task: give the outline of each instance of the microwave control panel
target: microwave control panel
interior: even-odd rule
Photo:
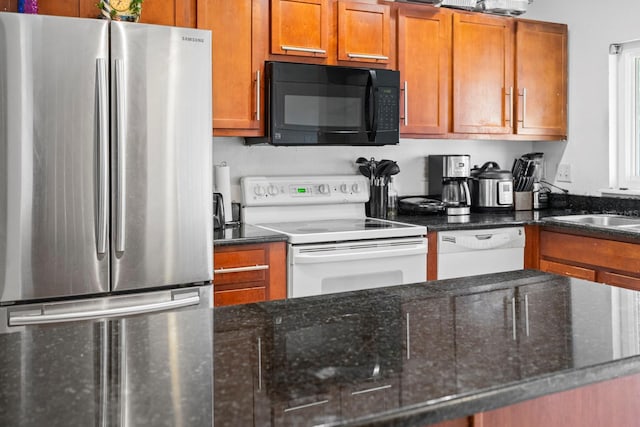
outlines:
[[[377,94],[378,100],[378,110],[377,114],[378,126],[378,130],[397,130],[399,121],[398,100],[398,92],[396,88],[386,87],[380,87]]]
[[[369,200],[369,181],[362,175],[341,175],[339,176],[319,176],[303,177],[295,176],[245,177],[241,178],[242,201],[244,206],[261,206],[315,204],[363,203]]]

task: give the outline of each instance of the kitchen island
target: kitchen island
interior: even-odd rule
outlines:
[[[640,392],[639,292],[533,271],[520,271],[354,292],[218,308],[191,310],[20,329],[0,335],[0,425],[111,425],[122,419],[126,425],[211,425],[211,412],[216,426],[348,425],[423,426],[452,420],[454,426],[469,425],[469,415],[477,425],[557,425],[530,416],[553,414],[547,406],[536,403],[559,395],[565,416],[559,425],[590,425],[571,418],[603,405],[632,420],[591,425],[635,425],[640,410],[635,403]],[[582,406],[573,406],[572,393],[609,384],[605,396],[589,393]],[[533,411],[499,412],[531,403],[536,404]]]
[[[521,271],[315,297],[220,308],[214,311],[214,417],[216,425],[381,425],[423,426],[454,419],[454,425],[467,425],[474,413],[476,426],[484,417],[485,425],[515,425],[492,423],[505,414],[487,412],[546,396],[572,389],[585,390],[592,384],[621,377],[626,381],[621,395],[639,393],[640,354],[639,348],[640,293],[535,271]],[[585,408],[572,408],[568,397],[560,393],[564,412],[587,412]],[[517,425],[534,425],[544,421],[517,419]],[[538,416],[549,409],[539,405]]]

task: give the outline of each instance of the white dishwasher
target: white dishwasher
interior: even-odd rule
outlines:
[[[471,276],[481,274],[519,270],[524,268],[524,256],[525,238],[524,227],[507,227],[503,228],[443,231],[438,233],[437,279],[442,279]]]

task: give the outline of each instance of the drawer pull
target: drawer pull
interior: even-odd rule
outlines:
[[[230,268],[226,268],[214,269],[214,274],[222,274],[231,273],[244,272],[253,271],[268,270],[270,265],[256,265],[254,266],[236,267]]]
[[[321,400],[323,401],[319,401],[311,403],[293,407],[288,408],[284,409],[285,413],[299,410],[316,406],[323,405],[329,402],[329,400]]]

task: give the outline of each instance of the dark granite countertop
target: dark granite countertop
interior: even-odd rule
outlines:
[[[411,215],[403,214],[398,216],[396,220],[402,222],[413,224],[426,226],[429,231],[443,231],[463,229],[473,229],[516,226],[520,226],[528,224],[538,223],[543,219],[550,216],[567,215],[567,210],[559,209],[554,210],[548,209],[549,210],[523,211],[514,211],[483,213],[472,213],[467,216],[425,215]]]
[[[213,379],[212,338],[212,309],[206,306],[201,308],[186,308],[163,313],[132,316],[120,319],[72,322],[56,325],[31,326],[18,328],[13,332],[0,334],[0,426],[199,426],[212,426]]]
[[[287,240],[287,236],[283,234],[267,230],[247,224],[243,223],[221,229],[214,230],[214,246],[220,246],[242,244],[267,243],[285,241]]]
[[[521,271],[290,300],[217,308],[214,312],[215,371],[214,378],[214,418],[216,426],[244,425],[243,420],[264,426],[319,425],[422,426],[447,419],[453,419],[603,380],[640,372],[639,337],[631,333],[637,324],[640,293],[581,280],[532,271]]]

